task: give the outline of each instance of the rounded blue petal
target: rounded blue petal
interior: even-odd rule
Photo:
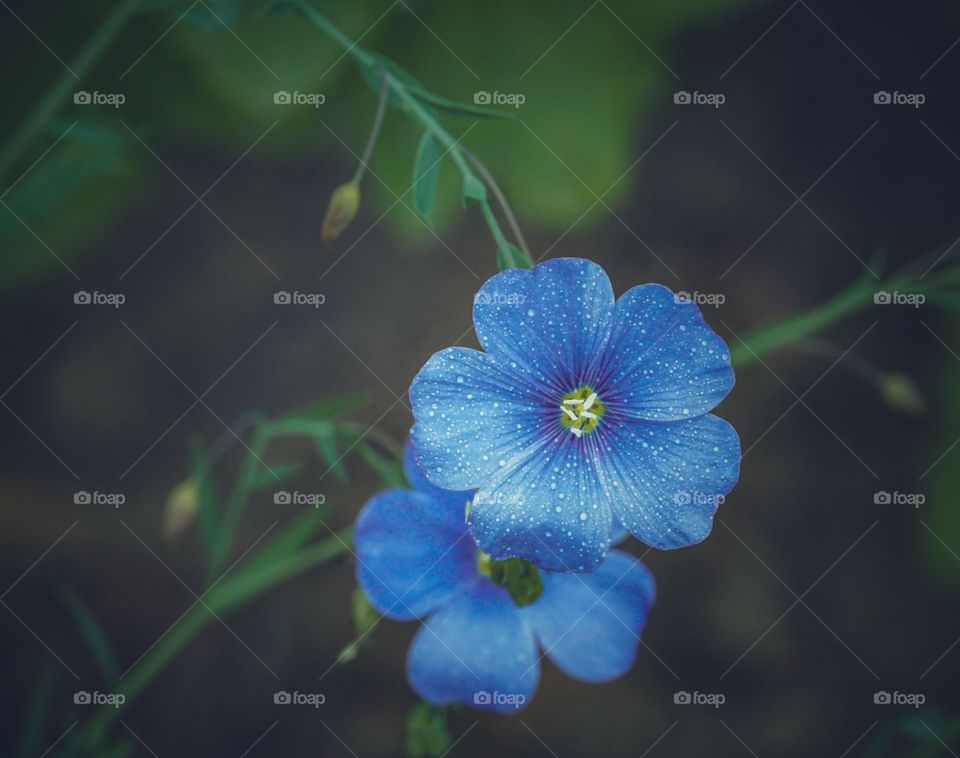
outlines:
[[[480,580],[467,591],[460,593],[427,621],[416,634],[407,657],[407,676],[412,687],[421,697],[435,704],[458,702],[479,708],[503,712],[514,712],[531,699],[537,687],[540,670],[533,634],[523,615],[504,590],[487,581]]]
[[[543,433],[539,415],[542,411],[537,401],[538,386],[522,373],[513,369],[502,360],[472,349],[455,347],[435,353],[415,377],[409,392],[415,421],[411,434],[414,459],[428,479],[440,487],[455,490],[474,489],[498,471],[524,458]]]
[[[411,620],[429,612],[477,579],[476,550],[463,522],[467,498],[458,503],[456,499],[437,500],[412,490],[391,489],[375,495],[363,508],[357,520],[354,539],[357,558],[357,579],[373,606],[386,616],[400,620]]]
[[[544,651],[561,670],[575,678],[596,683],[608,681],[625,673],[634,663],[641,633],[654,599],[654,581],[648,570],[638,561],[626,553],[613,550],[596,572],[589,574],[553,574],[544,576],[544,590],[540,598],[524,611]]]
[[[408,439],[404,449],[403,468],[406,479],[412,489],[433,499],[445,514],[454,511],[459,514],[462,528],[465,520],[466,510],[466,505],[473,497],[473,490],[450,490],[439,487],[428,479],[416,460],[412,442]]]
[[[495,558],[521,557],[549,570],[585,572],[594,570],[607,554],[613,530],[612,512],[596,472],[596,451],[590,441],[559,430],[559,426],[553,437],[539,450],[499,472],[477,491],[468,518],[468,524],[478,546]]]
[[[704,321],[698,305],[678,297],[663,285],[649,284],[632,288],[617,301],[612,334],[604,358],[604,373],[600,385],[604,388],[603,401],[620,413],[635,418],[653,420],[676,420],[701,415],[713,409],[731,389],[734,383],[734,374],[727,345]]]
[[[615,515],[629,532],[648,545],[663,549],[676,548],[700,542],[709,534],[717,507],[736,482],[739,476],[740,446],[738,435],[729,423],[713,415],[708,414],[693,419],[663,423],[643,421],[612,421],[608,426],[600,477],[608,495]]]
[[[548,387],[565,392],[587,382],[596,356],[601,352],[610,336],[614,305],[613,290],[607,275],[599,265],[584,259],[560,258],[547,261],[529,270],[511,269],[494,276],[483,285],[475,299],[473,311],[474,324],[481,346],[492,355],[526,367]]]

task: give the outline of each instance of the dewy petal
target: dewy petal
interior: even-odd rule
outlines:
[[[454,490],[474,489],[499,470],[512,465],[525,457],[538,436],[542,434],[544,409],[538,402],[536,391],[522,372],[512,370],[503,360],[469,348],[453,347],[434,354],[413,380],[410,396],[415,422],[411,435],[415,460],[426,476],[438,486]],[[549,417],[554,420],[558,410]]]
[[[490,354],[529,368],[542,384],[562,393],[575,389],[589,380],[594,359],[605,346],[610,336],[614,305],[613,291],[608,277],[600,266],[586,259],[560,258],[544,262],[530,270],[510,269],[494,276],[483,285],[475,298],[473,320],[480,344]]]
[[[710,411],[725,397],[735,382],[727,345],[704,321],[698,305],[690,302],[678,302],[673,292],[661,285],[649,284],[632,288],[617,301],[612,335],[603,358],[603,403],[635,418],[663,421],[693,417]]]
[[[609,496],[614,513],[628,531],[648,545],[662,549],[676,548],[700,542],[711,532],[713,516],[724,495],[732,489],[739,475],[740,445],[737,433],[729,423],[713,415],[708,414],[692,419],[667,423],[613,420],[608,425],[601,458],[600,478]]]
[[[480,579],[469,591],[460,594],[431,617],[418,632],[410,648],[407,659],[407,676],[412,687],[421,697],[435,704],[459,702],[475,707],[503,712],[513,712],[532,698],[539,680],[539,667],[533,634],[519,609],[515,606],[505,590]]]
[[[354,539],[358,559],[357,580],[375,608],[390,618],[408,620],[422,616],[476,580],[476,550],[463,522],[468,495],[458,502],[452,497],[443,502],[412,490],[392,489],[376,494],[364,507],[357,520]]]
[[[593,571],[606,555],[610,544],[613,522],[610,505],[598,480],[593,462],[587,459],[586,446],[577,438],[560,429],[540,449],[521,464],[511,467],[493,478],[476,493],[467,522],[478,546],[495,558],[519,557],[532,561],[544,569],[563,571]]]
[[[433,499],[443,511],[445,515],[450,513],[451,509],[459,514],[459,522],[460,528],[465,528],[466,504],[473,498],[473,490],[450,490],[439,487],[429,480],[416,461],[412,442],[408,439],[404,449],[403,468],[406,479],[412,489]]]
[[[589,574],[550,574],[543,576],[544,590],[539,599],[524,610],[538,640],[546,653],[560,669],[570,676],[594,683],[607,681],[625,673],[634,663],[641,632],[654,599],[654,581],[648,570],[638,561],[626,553],[613,550],[596,572]]]

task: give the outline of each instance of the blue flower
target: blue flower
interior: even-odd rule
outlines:
[[[472,313],[481,351],[456,346],[434,354],[414,379],[409,392],[416,423],[411,433],[417,463],[435,485],[454,490],[477,490],[468,524],[479,547],[495,558],[520,557],[552,570],[587,572],[595,570],[606,555],[612,536],[621,526],[650,546],[666,549],[697,543],[708,535],[717,506],[739,477],[740,441],[730,424],[709,413],[733,387],[734,375],[727,346],[705,323],[697,306],[657,283],[634,287],[615,301],[610,281],[601,267],[584,259],[553,259],[528,270],[512,269],[494,276],[478,291]]]
[[[355,535],[358,581],[373,605],[387,617],[403,621],[427,617],[409,648],[406,673],[413,689],[424,699],[437,704],[459,702],[485,709],[509,713],[529,702],[538,686],[541,650],[566,674],[588,682],[604,682],[626,673],[635,659],[640,634],[654,597],[653,579],[645,567],[626,553],[613,551],[594,574],[542,574],[542,592],[530,605],[516,606],[507,589],[492,582],[484,568],[490,565],[476,549],[463,518],[472,493],[444,491],[430,484],[416,468],[409,454],[405,466],[414,490],[393,489],[377,494],[366,504],[357,520]]]

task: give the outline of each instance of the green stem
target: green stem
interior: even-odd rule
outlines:
[[[367,52],[330,22],[306,0],[297,0],[296,5],[307,19],[344,49],[347,54],[375,73],[382,74],[385,83],[401,102],[405,111],[431,133],[447,150],[465,182],[472,181],[483,183],[470,168],[463,149],[459,144],[407,88],[405,84],[388,71]],[[499,249],[506,249],[507,240],[491,208],[488,200],[484,198],[478,200],[484,219]]]
[[[124,0],[116,5],[72,61],[69,70],[65,69],[56,81],[7,140],[0,151],[0,184],[6,185],[8,174],[37,137],[42,134],[59,111],[68,101],[77,84],[90,70],[116,38],[127,22],[137,11],[141,0]]]
[[[149,653],[122,683],[119,689],[127,697],[127,705],[142,692],[199,631],[214,619],[253,599],[272,587],[292,577],[328,562],[347,551],[352,537],[352,527],[348,527],[316,544],[290,555],[282,557],[266,567],[256,567],[255,571],[241,566],[235,574],[209,591],[202,604],[195,605]],[[86,731],[85,745],[99,745],[107,730],[119,716],[119,709],[106,705],[96,712]]]
[[[263,465],[262,459],[272,434],[272,430],[268,423],[262,422],[256,428],[248,453],[243,460],[236,483],[224,509],[217,539],[211,551],[207,580],[208,586],[222,570],[226,562],[233,540],[234,535],[241,519],[246,501],[252,489],[254,477],[258,467]]]
[[[352,181],[358,185],[368,165],[379,136],[389,96],[389,89],[386,77],[386,73],[381,66],[382,76],[382,82],[376,114],[367,142]]]

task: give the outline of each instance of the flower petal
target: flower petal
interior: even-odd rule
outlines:
[[[734,374],[727,345],[704,321],[698,306],[691,302],[678,301],[673,292],[662,285],[650,284],[632,288],[617,301],[612,334],[603,361],[602,399],[608,406],[634,418],[662,421],[693,417],[710,411],[725,397],[734,384]]]
[[[613,550],[595,573],[581,575],[555,574],[544,576],[544,590],[540,598],[524,610],[539,642],[552,661],[569,676],[591,682],[604,682],[624,674],[634,663],[641,633],[654,599],[654,581],[648,570],[638,561],[626,553]]]
[[[700,542],[710,533],[714,514],[724,495],[732,489],[739,475],[740,445],[737,433],[729,423],[713,415],[708,414],[692,419],[667,423],[613,420],[607,425],[601,468],[601,478],[616,516],[631,533],[646,544],[663,549],[680,547]]]
[[[613,530],[613,517],[606,495],[598,480],[586,438],[579,439],[564,431],[556,431],[550,440],[526,459],[492,477],[476,494],[468,518],[468,524],[478,546],[495,558],[519,557],[529,560],[546,569],[561,571],[593,571],[607,554]]]
[[[602,350],[610,336],[614,305],[613,290],[607,275],[599,265],[585,259],[560,258],[544,262],[529,270],[511,269],[494,276],[482,286],[475,299],[473,311],[474,324],[481,346],[490,354],[529,368],[541,382],[562,393],[572,391],[588,381],[594,357]]]
[[[479,708],[512,713],[531,699],[539,682],[539,666],[533,634],[520,611],[510,599],[506,591],[485,580],[480,580],[468,591],[460,594],[431,617],[415,636],[407,657],[407,676],[412,687],[421,697],[435,704],[459,702]]]
[[[416,424],[411,432],[414,458],[426,477],[440,487],[455,490],[474,489],[500,469],[525,456],[527,450],[542,433],[542,407],[535,401],[535,391],[523,374],[513,370],[502,360],[472,349],[453,347],[434,354],[413,380],[409,393]]]
[[[444,503],[412,490],[391,489],[375,495],[363,508],[357,520],[354,539],[358,558],[357,580],[375,608],[390,618],[408,620],[419,617],[433,609],[476,579],[476,549],[466,530],[464,516],[467,498],[459,502],[449,497]]]

